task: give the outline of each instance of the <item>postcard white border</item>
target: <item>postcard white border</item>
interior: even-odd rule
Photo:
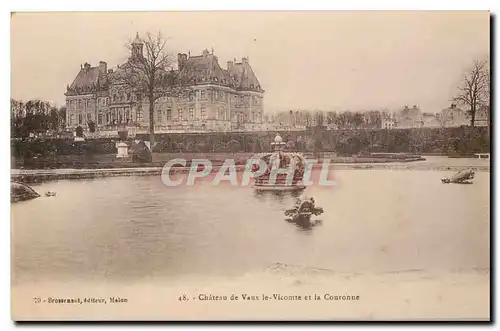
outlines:
[[[2,85],[0,89],[3,108],[0,112],[0,122],[5,132],[9,132],[10,111],[8,110],[10,97],[10,11],[107,11],[124,10],[128,11],[175,10],[490,10],[494,13],[499,14],[500,2],[492,0],[454,1],[420,0],[408,0],[404,1],[390,0],[369,1],[371,0],[330,1],[310,0],[304,1],[290,0],[281,2],[264,0],[241,1],[215,0],[210,1],[196,0],[172,0],[163,3],[149,0],[133,1],[103,0],[89,0],[72,2],[53,0],[38,1],[34,0],[1,1],[1,36],[4,41],[4,47],[0,49],[1,63],[5,69],[0,81]],[[0,301],[1,326],[3,330],[11,330],[16,327],[10,319],[10,199],[10,192],[7,188],[10,180],[10,157],[5,157],[1,163],[2,168],[1,199],[1,210],[5,216],[0,223],[3,247],[0,254],[2,270],[1,276],[3,292]],[[9,138],[5,137],[1,142],[2,149],[10,150]],[[62,325],[57,328],[63,330],[71,330],[82,326],[74,325]],[[92,325],[93,330],[104,330],[108,325]],[[150,325],[136,325],[126,329],[144,329]],[[499,142],[495,141],[495,154],[498,154]],[[500,120],[498,115],[493,126],[498,127]],[[262,330],[274,326],[255,326]],[[424,326],[428,331],[438,326]],[[498,205],[499,199],[496,195],[494,204]],[[498,86],[496,86],[494,95],[498,95]],[[498,34],[493,40],[498,44]],[[495,233],[498,237],[498,224]],[[348,327],[343,325],[338,325],[334,327]],[[169,328],[178,326],[168,325]],[[312,326],[303,326],[308,328]]]

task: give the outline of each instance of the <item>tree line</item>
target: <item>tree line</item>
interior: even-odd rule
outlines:
[[[48,131],[57,132],[65,128],[66,106],[58,107],[46,101],[40,100],[32,100],[24,101],[11,99],[11,137],[18,138],[25,137],[29,137],[31,133],[44,133]]]
[[[338,112],[334,111],[316,111],[290,110],[277,113],[272,119],[268,118],[269,121],[280,123],[283,125],[311,127],[329,127],[333,126],[337,129],[376,129],[382,127],[382,119],[389,116],[389,112],[376,110],[360,111],[353,112],[349,111]]]
[[[431,128],[409,129],[379,130],[338,130],[330,131],[318,130],[286,132],[279,132],[286,143],[286,151],[310,153],[321,152],[332,152],[346,156],[373,152],[394,153],[419,153],[456,154],[486,153],[490,151],[490,142],[488,128],[484,127],[453,127],[451,128]],[[167,134],[157,134],[156,139],[157,143],[153,148],[153,153],[238,153],[243,152],[250,153],[271,152],[273,149],[271,145],[275,137],[275,132],[264,132],[260,133],[218,133],[196,134],[171,133]],[[11,142],[12,154],[16,158],[29,159],[36,155],[50,157],[60,155],[74,155],[85,154],[89,156],[107,154],[116,155],[116,139],[104,138],[98,138],[79,143],[66,139],[43,139],[15,140]],[[139,139],[147,140],[148,134],[143,134]],[[133,145],[133,138],[128,141]]]

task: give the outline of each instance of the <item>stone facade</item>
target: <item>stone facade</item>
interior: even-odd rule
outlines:
[[[172,71],[181,82],[187,82],[176,96],[167,96],[157,99],[154,106],[154,121],[156,129],[177,130],[203,130],[218,131],[243,130],[259,126],[263,121],[263,100],[264,92],[246,57],[239,62],[229,60],[225,69],[220,67],[217,56],[205,50],[202,55],[194,56],[178,53],[177,69]],[[72,129],[79,125],[85,127],[90,119],[95,122],[98,129],[114,128],[118,125],[124,125],[145,128],[149,128],[149,101],[143,94],[132,89],[120,78],[128,64],[143,55],[143,44],[138,35],[131,45],[131,54],[128,62],[120,66],[115,70],[107,70],[107,64],[101,61],[98,67],[92,67],[87,63],[82,67],[72,84],[67,87],[66,95],[67,111],[67,126]]]
[[[92,67],[87,62],[82,66],[72,84],[67,86],[66,97],[66,105],[67,109],[66,116],[66,125],[71,128],[75,128],[79,125],[83,127],[91,120],[98,124],[99,116],[107,112],[109,102],[108,93],[109,84],[108,79],[107,64],[101,61],[97,67]],[[101,123],[103,122],[101,117]]]
[[[396,126],[396,120],[393,114],[391,113],[389,113],[383,112],[381,116],[381,128],[384,129],[394,129]]]
[[[489,125],[490,117],[490,113],[489,115],[490,110],[489,107],[488,107],[482,106],[484,107],[480,107],[476,110],[475,119],[475,123],[474,125],[478,127],[484,126],[485,127]],[[469,125],[471,120],[471,115],[467,112],[467,119],[469,122]]]
[[[457,104],[452,104],[447,108],[442,110],[440,114],[440,119],[442,126],[447,127],[453,127],[466,126],[470,124],[470,122],[467,117],[466,112],[460,108],[455,105]]]
[[[430,128],[437,128],[442,126],[442,124],[439,118],[440,117],[435,114],[429,113],[423,113],[422,116],[423,127]]]

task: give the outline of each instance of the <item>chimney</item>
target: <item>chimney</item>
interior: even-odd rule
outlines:
[[[99,64],[99,71],[101,74],[105,74],[107,71],[107,63],[103,61],[100,61]]]
[[[229,70],[233,67],[234,63],[233,61],[227,61],[227,70]]]
[[[110,74],[114,73],[113,72],[113,69],[109,69],[108,72]]]
[[[242,59],[242,63],[248,63],[248,58],[247,57],[243,57]]]
[[[187,61],[187,55],[182,53],[178,53],[178,69],[181,70],[182,70],[185,65]]]
[[[90,65],[90,64],[86,62],[84,65],[84,68],[87,72],[89,70],[91,66]]]
[[[452,103],[450,107],[452,109],[456,108],[456,104]]]

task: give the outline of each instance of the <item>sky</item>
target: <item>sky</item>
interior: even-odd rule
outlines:
[[[435,113],[448,106],[465,72],[475,59],[482,59],[490,55],[490,13],[483,11],[410,11],[374,12],[366,11],[254,12],[141,12],[17,13],[11,16],[11,96],[17,100],[42,99],[61,105],[65,103],[64,92],[86,61],[95,67],[102,59],[111,69],[124,62],[129,55],[125,45],[137,34],[161,31],[168,39],[169,52],[175,55],[179,52],[200,55],[204,49],[213,50],[224,69],[227,61],[247,57],[265,92],[264,105],[266,112],[296,109],[349,110],[382,109],[396,109],[406,105],[418,105],[425,112]]]

